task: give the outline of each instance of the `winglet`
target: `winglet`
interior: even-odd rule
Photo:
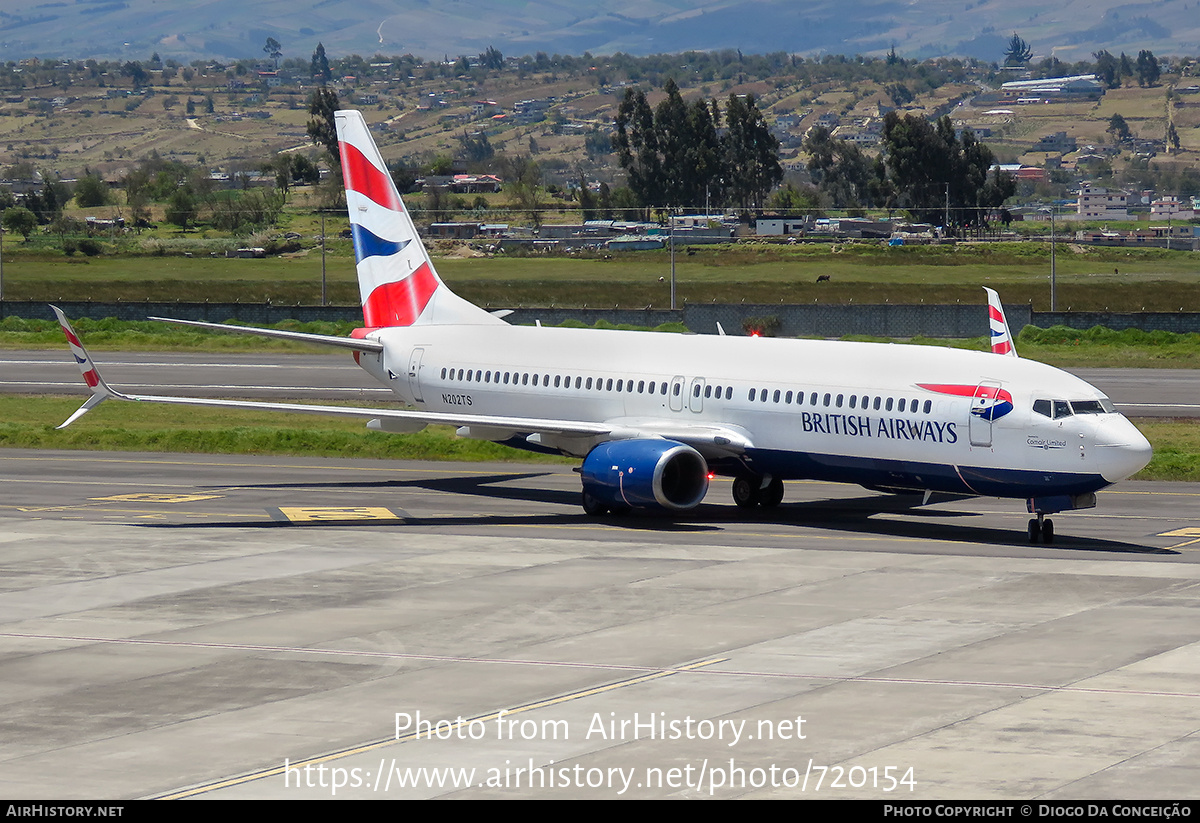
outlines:
[[[988,297],[988,306],[991,341],[991,348],[993,353],[1014,357],[1018,357],[1013,339],[997,292],[991,288],[983,287]]]
[[[121,397],[120,393],[113,391],[102,378],[80,340],[64,314],[58,307],[50,305],[56,315],[70,348],[71,352],[79,367],[84,380],[92,392],[92,396],[73,414],[62,424],[56,428],[60,429],[65,428],[88,411],[110,397]]]

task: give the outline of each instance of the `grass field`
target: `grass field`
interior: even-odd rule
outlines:
[[[216,410],[143,404],[105,403],[63,431],[54,429],[80,405],[84,397],[8,396],[0,399],[0,447],[245,454],[275,454],[464,461],[514,460],[537,462],[562,462],[566,460],[517,450],[486,441],[457,438],[452,427],[436,426],[412,435],[396,435],[368,431],[363,420],[235,410]]]
[[[995,287],[1007,304],[1031,303],[1036,310],[1049,309],[1049,247],[1041,241],[891,248],[876,243],[756,244],[696,248],[691,256],[680,249],[676,256],[677,295],[680,302],[900,303],[981,301],[980,285]],[[211,258],[206,248],[230,241],[195,238],[195,256],[145,254],[66,258],[56,253],[5,253],[5,298],[17,300],[154,300],[318,303],[320,294],[321,254],[312,247],[291,255],[258,259]],[[437,269],[458,294],[483,306],[668,306],[671,256],[664,250],[606,255],[548,256],[501,255],[477,257],[454,253],[436,259]],[[1078,310],[1159,311],[1195,310],[1200,304],[1200,266],[1192,252],[1145,249],[1089,248],[1063,243],[1058,246],[1056,265],[1059,307]],[[327,294],[333,303],[356,303],[358,294],[349,242],[330,241],[326,263]],[[818,275],[829,275],[830,282],[816,283]]]

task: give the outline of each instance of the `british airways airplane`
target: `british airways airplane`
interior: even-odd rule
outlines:
[[[431,423],[456,425],[458,435],[582,458],[582,506],[591,516],[637,509],[684,513],[702,502],[713,475],[731,476],[736,505],[746,508],[778,506],[786,480],[803,478],[854,483],[889,492],[994,496],[1027,500],[1030,542],[1053,542],[1052,513],[1095,506],[1095,492],[1140,470],[1150,460],[1151,445],[1099,390],[1066,372],[1017,357],[999,299],[988,289],[993,344],[991,353],[905,345],[515,326],[453,294],[439,277],[359,112],[338,111],[336,119],[365,325],[347,338],[176,320],[170,322],[342,347],[409,408],[396,410],[125,394],[105,383],[61,310],[54,309],[92,395],[60,428],[107,399],[362,417],[370,430],[412,433]]]

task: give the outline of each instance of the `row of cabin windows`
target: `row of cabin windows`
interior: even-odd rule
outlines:
[[[880,411],[892,411],[918,413],[921,409],[921,401],[917,399],[898,398],[875,396],[876,397],[825,393],[811,392],[808,396],[807,405],[817,406]],[[805,405],[805,392],[799,392],[750,388],[748,395],[749,401],[769,402],[791,404],[794,397],[796,405]],[[929,414],[932,409],[932,400],[925,399],[922,412]]]
[[[893,411],[918,413],[920,400],[887,398],[852,395],[826,393],[822,397],[816,391],[809,394],[808,405],[853,409]],[[551,386],[551,374],[506,372],[483,370],[441,368],[441,379],[489,384]],[[635,386],[634,380],[574,376],[574,388],[584,390],[612,391],[645,394],[668,394],[668,382],[638,380]],[[799,392],[750,388],[748,394],[748,400],[790,404],[794,401],[799,405],[805,405],[805,392]],[[732,400],[733,387],[694,382],[692,393],[694,398],[700,397]],[[553,375],[553,388],[572,388],[572,376]],[[682,383],[676,381],[672,395],[679,396],[682,390]],[[924,400],[924,413],[931,413],[932,401]]]
[[[442,379],[475,383],[550,387],[552,382],[554,388],[573,388],[583,390],[611,391],[631,393],[668,395],[669,382],[664,382],[616,378],[596,378],[579,376],[539,374],[534,373],[442,368],[441,373]],[[719,387],[706,386],[705,397],[732,399],[732,387]],[[680,396],[683,386],[677,382],[674,387],[673,396]],[[699,397],[701,387],[697,383],[694,394]]]

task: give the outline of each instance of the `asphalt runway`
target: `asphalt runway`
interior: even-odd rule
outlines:
[[[586,518],[578,507],[578,477],[566,467],[0,450],[0,691],[0,794],[30,798],[786,797],[907,799],[1186,799],[1200,796],[1200,484],[1124,483],[1100,493],[1097,509],[1056,516],[1057,543],[1030,546],[1019,502],[969,498],[931,504],[825,483],[788,483],[783,507],[747,518],[731,504],[729,482],[715,482],[704,505],[686,518]]]
[[[197,396],[296,399],[380,400],[390,397],[388,390],[355,365],[346,353],[322,355],[269,354],[93,352],[93,356],[106,380],[118,388],[137,393],[159,393]],[[1104,391],[1124,414],[1134,417],[1200,417],[1200,369],[1079,369],[1072,372]],[[65,345],[60,351],[0,351],[0,392],[40,394],[86,393],[78,371]]]

